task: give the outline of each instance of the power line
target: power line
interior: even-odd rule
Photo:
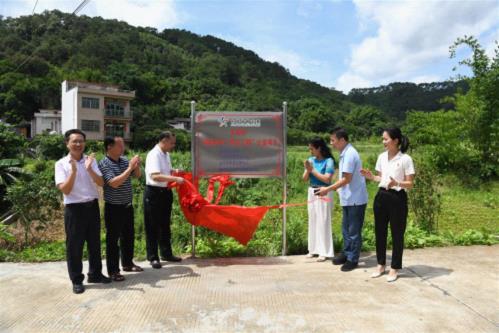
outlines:
[[[39,0],[36,0],[34,7],[32,11],[32,16],[34,14],[38,1]]]
[[[90,1],[91,0],[83,0],[77,8],[73,11],[73,15],[75,15],[83,9]]]
[[[36,53],[41,47],[41,45],[40,45],[21,63],[20,63],[14,71],[15,72],[16,72],[21,68],[28,62],[33,58]],[[73,12],[72,14],[75,15],[83,9],[90,1],[91,0],[83,0],[77,7]],[[34,7],[32,13],[33,14],[36,8],[38,1],[39,0],[36,0],[35,6]]]

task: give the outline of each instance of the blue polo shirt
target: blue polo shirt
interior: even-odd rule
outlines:
[[[344,172],[352,174],[352,179],[350,183],[338,189],[341,206],[350,206],[367,204],[368,197],[365,179],[361,174],[360,171],[362,167],[362,163],[359,155],[355,148],[351,144],[347,144],[340,154],[339,163],[339,177],[342,178]]]
[[[322,174],[334,174],[334,163],[333,159],[329,157],[325,159],[319,160],[313,156],[308,158],[308,159],[312,164],[313,168],[317,171]],[[316,178],[313,174],[310,174],[309,178],[310,184],[310,186],[327,186],[331,185],[329,183],[325,183]]]

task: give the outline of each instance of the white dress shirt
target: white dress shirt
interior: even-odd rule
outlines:
[[[168,152],[164,153],[157,144],[147,155],[145,166],[146,178],[146,185],[154,186],[159,187],[167,187],[167,182],[157,182],[152,179],[151,174],[155,173],[159,173],[165,175],[171,175],[171,171],[172,169],[170,157]]]
[[[415,173],[413,162],[410,156],[399,151],[390,161],[388,158],[388,153],[386,150],[384,153],[380,154],[377,160],[376,167],[375,166],[376,171],[381,172],[381,180],[378,186],[387,189],[390,182],[390,177],[399,182],[404,181],[405,176],[414,175]],[[403,188],[399,186],[390,188],[399,191],[403,189]]]
[[[85,167],[85,162],[88,156],[84,155],[80,160],[76,162],[77,166],[77,172],[73,188],[69,194],[63,194],[64,200],[64,204],[81,203],[88,202],[99,198],[99,194],[97,188],[97,186],[89,174]],[[55,180],[56,186],[66,181],[69,177],[72,171],[72,167],[70,161],[70,154],[62,158],[55,163]],[[91,166],[93,170],[97,175],[102,176],[96,161],[94,160]]]

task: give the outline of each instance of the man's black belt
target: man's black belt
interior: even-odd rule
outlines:
[[[132,207],[132,203],[122,204],[118,204],[106,202],[106,206],[107,205],[123,208],[128,208]]]
[[[99,199],[95,199],[87,202],[78,203],[74,203],[66,204],[67,207],[84,207],[88,208],[93,206],[98,200]]]
[[[150,190],[153,191],[160,193],[168,192],[172,190],[171,189],[167,187],[163,187],[148,185],[145,186]]]

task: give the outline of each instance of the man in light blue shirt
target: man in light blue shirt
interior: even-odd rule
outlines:
[[[348,141],[348,134],[343,128],[337,128],[332,131],[330,138],[332,146],[340,152],[338,181],[327,187],[322,187],[318,194],[323,195],[332,190],[338,191],[343,213],[342,227],[343,241],[343,253],[333,258],[333,264],[338,265],[342,264],[341,271],[351,271],[357,267],[362,243],[362,239],[361,232],[364,221],[365,211],[368,199],[365,178],[361,175],[362,163],[359,155],[355,148]]]

